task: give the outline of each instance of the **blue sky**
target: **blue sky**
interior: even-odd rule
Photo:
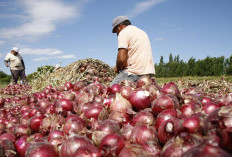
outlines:
[[[116,61],[117,51],[117,35],[111,33],[113,19],[117,16],[122,15],[128,16],[132,24],[144,30],[149,36],[153,51],[153,56],[155,63],[159,62],[161,56],[164,56],[164,61],[168,61],[168,57],[171,52],[174,56],[179,54],[181,59],[187,62],[190,57],[198,59],[203,59],[208,56],[213,57],[225,56],[227,59],[232,53],[232,0],[9,0],[0,0],[0,70],[10,74],[9,69],[5,67],[3,61],[7,53],[11,51],[12,47],[16,46],[20,48],[20,52],[24,59],[26,67],[26,75],[34,72],[39,66],[61,64],[61,66],[65,66],[74,62],[80,59],[92,58],[101,60],[109,65],[114,66]]]

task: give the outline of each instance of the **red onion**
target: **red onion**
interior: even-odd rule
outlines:
[[[112,103],[115,99],[115,96],[111,96],[113,95],[110,96],[106,98],[105,97],[103,102],[104,106],[106,106],[108,109],[110,107]]]
[[[73,105],[72,101],[71,101],[68,99],[62,98],[61,100],[60,98],[60,103],[63,110],[70,111],[72,111],[73,107]]]
[[[176,118],[171,118],[162,123],[158,130],[158,136],[160,143],[164,144],[171,138],[177,135],[178,135],[179,132],[181,127],[180,122],[180,120]]]
[[[180,110],[183,115],[186,116],[191,116],[193,114],[201,111],[201,105],[198,104],[194,102],[191,102],[187,103],[181,106]]]
[[[125,125],[121,128],[121,134],[124,139],[124,140],[129,141],[132,131],[133,127],[129,124],[131,123],[129,123]]]
[[[192,149],[191,149],[183,154],[183,157],[195,156],[200,157],[207,157],[205,156],[214,157],[229,157],[232,155],[228,153],[219,147],[216,147],[209,144],[202,144],[198,146]]]
[[[74,157],[82,157],[86,156],[87,157],[102,157],[104,154],[102,150],[93,145],[89,145],[87,146],[83,146],[77,149],[74,155]]]
[[[152,113],[148,111],[142,110],[143,111],[139,111],[133,118],[132,124],[134,125],[139,124],[151,125],[155,125],[155,119]]]
[[[143,144],[149,141],[157,141],[157,139],[155,127],[151,127],[143,124],[139,125],[136,125],[132,130],[130,138],[131,143],[138,144]]]
[[[3,97],[0,97],[0,106],[2,107],[3,106],[5,101]]]
[[[43,117],[41,116],[34,116],[30,118],[29,125],[32,131],[34,132],[38,132],[40,128],[40,124],[42,123],[43,119]]]
[[[121,150],[121,151],[118,156],[119,157],[151,157],[151,156],[146,150],[145,151],[143,147],[137,144],[131,144],[126,146]]]
[[[52,140],[50,139],[59,138],[64,138],[65,135],[63,131],[58,130],[54,130],[50,132],[48,136],[48,141]]]
[[[199,116],[190,116],[183,119],[183,128],[189,132],[190,133],[197,133],[195,132],[201,133],[202,131],[202,125],[204,124],[201,124],[201,120]]]
[[[129,101],[121,96],[119,93],[116,93],[116,97],[114,101],[111,103],[110,108],[111,111],[116,111],[124,113],[128,112],[128,110],[132,110],[132,107]]]
[[[178,109],[179,107],[179,103],[176,97],[171,95],[159,95],[161,96],[157,96],[159,97],[153,101],[152,101],[151,105],[152,103],[152,113],[156,116],[161,112],[164,110],[169,109]]]
[[[22,124],[17,124],[14,129],[14,135],[18,137],[21,136],[25,135],[29,135],[31,131],[28,125]]]
[[[151,78],[147,75],[144,75],[140,77],[136,82],[136,87],[138,88],[145,87],[151,84],[152,82]]]
[[[173,117],[175,118],[179,118],[181,117],[181,113],[177,110],[173,109],[169,109],[165,110],[159,113],[157,117],[155,122],[157,130],[158,130],[161,124],[167,120]]]
[[[32,144],[26,151],[26,157],[58,157],[59,155],[59,154],[56,150],[54,146],[48,143],[34,143],[36,144]]]
[[[202,99],[202,105],[204,106],[208,103],[212,103],[213,101],[210,97],[206,96],[205,95]]]
[[[111,94],[115,94],[120,92],[121,86],[119,84],[116,84],[112,85],[110,88],[109,86],[108,92]]]
[[[204,105],[202,111],[203,109],[204,113],[209,114],[213,112],[215,110],[220,107],[219,104],[211,102],[209,103],[207,103]]]
[[[181,156],[186,152],[189,150],[190,150],[199,145],[203,142],[204,142],[204,138],[201,136],[196,135],[194,134],[182,133],[175,137],[170,139],[164,146],[161,153],[161,156]]]
[[[142,145],[145,150],[152,156],[160,156],[161,151],[161,147],[158,142],[153,141],[149,141],[147,142]]]
[[[25,157],[25,155],[26,151],[31,144],[29,142],[28,144],[27,138],[28,140],[28,136],[22,136],[20,137],[16,140],[15,145],[17,151],[20,156],[21,157]]]
[[[122,149],[124,148],[125,144],[123,138],[118,135],[114,133],[112,133],[107,135],[106,135],[102,140],[100,144],[100,148],[104,150],[105,150],[106,156],[117,156]]]
[[[78,91],[84,87],[87,86],[87,83],[83,81],[79,81],[75,83],[73,89],[76,91]]]
[[[167,94],[171,94],[177,97],[178,99],[180,96],[180,92],[177,85],[173,82],[168,82],[170,83],[165,83],[162,88],[161,91],[162,93]]]
[[[65,90],[69,90],[73,88],[75,86],[70,82],[65,82],[64,86]]]
[[[64,133],[68,134],[68,135],[72,133],[81,134],[85,126],[85,125],[84,121],[80,118],[78,119],[67,120],[64,125],[63,128]]]
[[[103,120],[107,118],[108,117],[108,113],[106,109],[102,106],[93,106],[85,110],[84,115],[85,118],[87,119],[94,118],[99,120]]]
[[[126,99],[129,99],[129,97],[133,89],[131,86],[122,86],[120,90],[121,96]]]
[[[116,111],[112,111],[109,116],[108,119],[114,120],[115,121],[119,123],[120,124],[124,124],[128,123],[131,119],[128,113],[125,113]]]
[[[15,135],[14,135],[10,133],[4,133],[0,135],[0,140],[8,140],[12,142],[13,143],[15,143],[16,139]]]
[[[138,90],[134,90],[133,93],[132,91],[129,97],[129,99],[128,99],[131,104],[137,111],[142,110],[146,108],[149,108],[151,105],[151,101],[149,92],[145,90],[141,89],[136,89]]]
[[[89,146],[93,145],[91,140],[85,137],[78,136],[74,136],[74,137],[69,138],[64,141],[61,147],[59,155],[61,156],[59,157],[73,157],[75,153],[78,149],[79,148],[83,146]]]

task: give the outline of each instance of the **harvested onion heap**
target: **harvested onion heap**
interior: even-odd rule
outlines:
[[[120,84],[116,84],[110,87],[96,81],[89,84],[84,81],[78,81],[74,83],[67,82],[62,86],[55,87],[49,85],[41,91],[27,96],[7,98],[0,98],[0,156],[53,157],[65,157],[88,156],[96,157],[113,156],[125,157],[176,156],[209,156],[226,157],[232,156],[232,95],[228,93],[225,97],[211,97],[197,88],[179,90],[178,86],[172,82],[164,84],[161,88],[157,86],[154,80],[146,77],[142,77],[135,83],[125,81]]]
[[[9,85],[4,88],[1,88],[0,90],[0,94],[9,95],[19,95],[29,93],[31,91],[31,87],[29,85],[15,84],[13,85]]]
[[[105,84],[103,85],[108,85],[112,80],[115,76],[114,70],[107,64],[106,64],[99,60],[89,58],[87,59],[79,60],[65,67],[62,67],[51,73],[47,72],[49,73],[42,74],[34,80],[32,80],[32,89],[35,93],[35,91],[40,91],[48,85],[56,86],[60,86],[64,84],[65,82],[69,82],[74,83],[78,81],[84,81],[88,83],[90,83],[96,80],[99,82]]]

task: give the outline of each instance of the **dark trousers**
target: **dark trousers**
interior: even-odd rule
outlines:
[[[26,73],[25,75],[25,70],[11,70],[12,80],[12,84],[16,84],[18,80],[18,77],[20,77],[23,82],[23,84],[27,84]]]

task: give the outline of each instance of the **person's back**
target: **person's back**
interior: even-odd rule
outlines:
[[[119,33],[118,38],[118,48],[126,48],[128,51],[128,53],[127,67],[126,71],[130,74],[140,75],[149,74],[155,74],[155,70],[153,61],[152,52],[152,51],[149,39],[147,35],[144,31],[140,29],[135,26],[129,25]]]

